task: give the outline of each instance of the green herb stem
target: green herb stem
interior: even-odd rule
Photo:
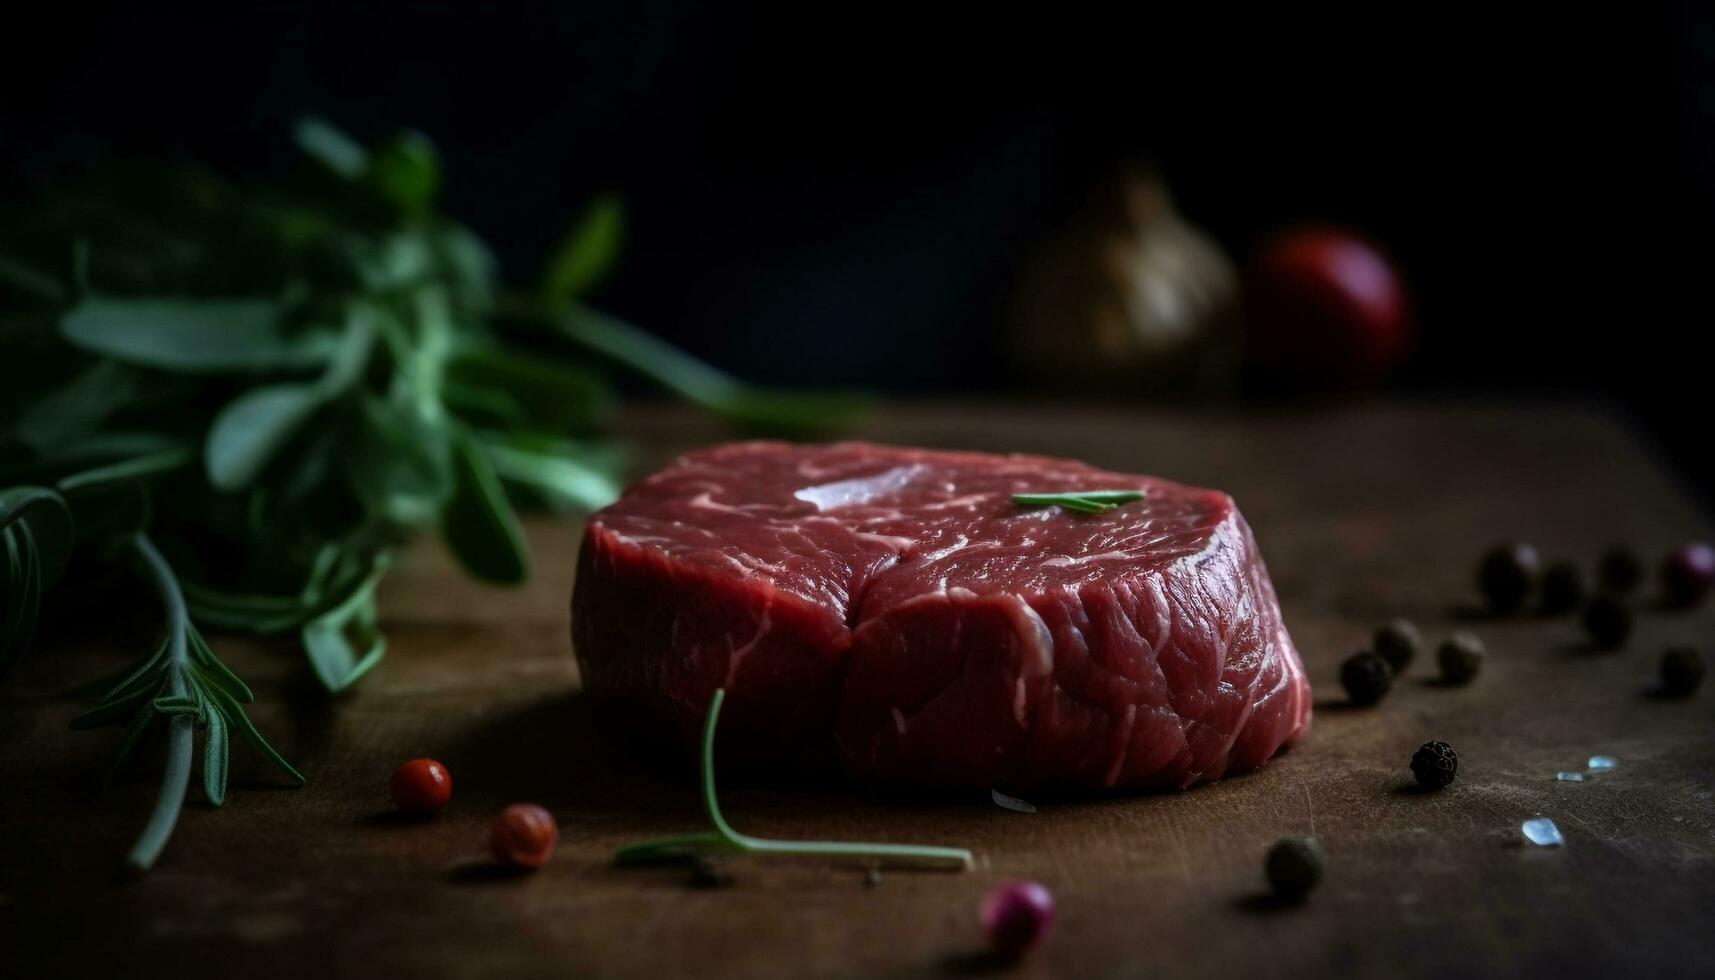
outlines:
[[[950,870],[968,870],[974,862],[970,850],[937,846],[825,841],[785,841],[749,837],[734,830],[721,813],[716,792],[714,768],[714,734],[725,695],[724,689],[716,689],[707,713],[701,746],[701,787],[706,815],[714,831],[663,838],[623,847],[616,854],[616,863],[627,865],[662,863],[688,860],[707,853],[737,853],[866,858],[912,866]]]
[[[168,758],[159,796],[148,821],[126,859],[127,866],[138,873],[147,871],[158,857],[172,833],[188,790],[193,758],[196,715],[176,714],[169,718]],[[172,569],[146,535],[138,535],[133,542],[140,563],[158,591],[167,615],[167,669],[169,689],[173,698],[189,698],[190,692],[186,679],[190,658],[187,641],[188,614],[185,602]]]

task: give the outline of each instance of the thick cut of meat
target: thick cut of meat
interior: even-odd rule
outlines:
[[[752,441],[695,452],[640,482],[589,521],[572,599],[574,643],[588,690],[631,698],[675,739],[693,744],[714,688],[729,690],[721,742],[723,758],[838,760],[853,777],[879,784],[1069,789],[1184,787],[1259,766],[1307,730],[1310,690],[1249,528],[1226,494],[1051,458],[934,451],[855,443],[810,447]],[[1017,506],[1015,492],[1140,488],[1144,499],[1097,516]]]

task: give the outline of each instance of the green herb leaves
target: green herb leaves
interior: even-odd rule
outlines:
[[[402,213],[414,217],[425,215],[432,205],[439,190],[441,176],[438,158],[433,144],[421,134],[406,132],[381,145],[369,157],[368,175],[375,189]]]
[[[207,440],[205,458],[208,476],[212,485],[221,490],[238,490],[250,484],[268,461],[314,413],[322,401],[313,386],[288,384],[255,388],[228,405],[216,418]]]
[[[435,210],[443,175],[433,145],[411,132],[366,148],[319,119],[298,124],[296,142],[315,165],[279,186],[244,190],[203,171],[136,170],[48,201],[16,241],[41,253],[0,257],[0,297],[9,356],[0,360],[0,398],[21,410],[0,420],[0,670],[32,641],[44,593],[77,548],[80,570],[126,554],[139,560],[168,612],[167,641],[78,721],[80,727],[125,724],[121,762],[155,729],[167,728],[168,758],[160,798],[130,860],[146,868],[171,834],[201,745],[203,790],[213,802],[224,799],[231,738],[246,739],[297,779],[243,714],[251,694],[210,652],[197,627],[296,636],[316,677],[329,692],[345,692],[376,666],[387,651],[375,595],[394,551],[417,530],[438,529],[463,567],[486,582],[520,583],[531,565],[514,503],[593,510],[618,495],[625,454],[601,434],[615,389],[602,368],[618,363],[741,425],[802,433],[848,417],[862,405],[842,397],[762,393],[578,301],[612,269],[624,237],[624,212],[616,196],[597,197],[551,257],[540,290],[516,301],[500,288],[494,256],[475,234]]]
[[[258,476],[265,465],[320,408],[346,392],[359,379],[368,359],[375,337],[374,318],[361,306],[353,309],[343,338],[319,380],[306,384],[281,384],[253,388],[228,405],[215,419],[206,442],[205,463],[210,482],[217,490],[230,491],[244,488]]]
[[[858,394],[833,392],[811,393],[773,392],[748,386],[621,320],[574,303],[550,319],[551,327],[559,336],[598,353],[654,381],[691,402],[738,425],[767,432],[800,433],[820,431],[852,421],[868,411],[869,400]]]
[[[1102,514],[1113,510],[1120,505],[1142,499],[1146,495],[1140,490],[1096,490],[1092,491],[1063,491],[1013,494],[1012,499],[1013,504],[1025,507],[1037,507],[1058,506],[1066,510],[1086,514]]]
[[[287,334],[280,328],[281,308],[271,301],[256,299],[126,299],[91,297],[74,306],[61,320],[64,339],[86,350],[137,365],[181,372],[248,371],[312,367],[326,361],[334,342],[327,332],[311,331]]]
[[[619,255],[624,233],[624,212],[620,200],[615,195],[604,195],[592,201],[549,260],[543,280],[543,300],[551,306],[556,307],[581,296],[606,276]]]
[[[386,641],[379,631],[375,591],[389,563],[384,557],[376,562],[369,576],[342,601],[304,626],[302,632],[302,641],[313,670],[326,689],[334,693],[344,692],[377,665],[385,654]],[[357,636],[357,646],[352,643],[352,633]]]
[[[368,167],[369,154],[365,148],[325,120],[313,116],[300,119],[294,130],[294,137],[300,149],[309,157],[322,165],[335,175],[350,180],[360,178]]]
[[[738,833],[728,824],[720,810],[715,789],[714,760],[714,733],[725,697],[725,688],[715,690],[705,719],[700,758],[701,784],[705,813],[714,830],[628,845],[616,851],[615,862],[622,865],[691,861],[709,853],[736,853],[865,858],[878,861],[943,870],[970,870],[974,856],[966,849],[934,846],[844,842],[786,841],[757,838]]]
[[[529,559],[522,531],[493,466],[481,444],[468,431],[455,433],[453,448],[455,491],[442,514],[442,534],[452,552],[469,572],[479,578],[499,584],[516,584],[528,577]]]

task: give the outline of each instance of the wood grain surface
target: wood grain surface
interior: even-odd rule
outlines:
[[[114,870],[152,802],[161,749],[100,798],[91,789],[121,732],[70,733],[76,684],[120,666],[149,640],[148,619],[123,606],[73,612],[59,624],[75,639],[37,648],[0,689],[0,975],[115,977],[879,976],[1174,976],[1715,976],[1715,689],[1683,701],[1649,693],[1661,647],[1676,640],[1711,648],[1715,612],[1647,612],[1623,652],[1591,653],[1571,618],[1487,620],[1473,610],[1472,565],[1486,544],[1515,536],[1588,565],[1608,542],[1627,541],[1649,556],[1710,531],[1697,509],[1623,427],[1595,413],[1510,406],[1398,405],[1224,419],[980,405],[887,407],[860,434],[922,445],[1054,453],[1230,490],[1254,527],[1318,695],[1309,739],[1261,771],[1180,794],[1041,801],[1037,814],[1004,811],[985,798],[895,799],[861,795],[828,780],[727,781],[722,795],[729,820],[747,833],[963,844],[981,855],[973,873],[887,871],[873,887],[852,863],[747,860],[731,863],[732,888],[693,890],[681,869],[615,869],[608,858],[622,842],[698,828],[698,798],[686,771],[635,750],[607,710],[580,696],[566,618],[578,522],[531,522],[537,574],[523,590],[495,591],[464,581],[435,542],[413,548],[382,596],[390,655],[353,695],[327,702],[290,646],[219,636],[214,645],[258,691],[257,724],[310,779],[288,789],[245,747],[235,747],[231,799],[220,811],[193,802],[154,873],[130,882]],[[1424,657],[1377,709],[1343,707],[1336,667],[1383,618],[1410,616],[1434,643],[1458,627],[1478,631],[1491,652],[1471,688],[1437,687]],[[1011,967],[983,958],[975,911],[984,891],[1012,876],[1040,879],[1058,897],[1058,929],[1034,955]],[[502,805],[526,799],[551,808],[563,832],[557,858],[535,876],[496,875],[482,856],[487,818]],[[1329,854],[1326,883],[1304,906],[1280,907],[1264,897],[1262,854],[1278,836],[1314,832]],[[421,754],[441,758],[454,775],[454,803],[440,820],[405,824],[390,816],[385,783],[396,763]],[[724,433],[681,412],[653,409],[625,417],[645,465]],[[1459,781],[1436,795],[1409,790],[1409,754],[1427,738],[1447,739],[1461,754]],[[1560,850],[1521,845],[1519,822],[1538,814],[1554,818],[1567,837]],[[1578,784],[1553,779],[1597,752],[1617,757],[1619,769]]]

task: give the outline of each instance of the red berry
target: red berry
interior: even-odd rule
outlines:
[[[399,811],[408,815],[425,817],[435,815],[445,808],[450,798],[452,785],[449,773],[439,762],[425,757],[408,761],[397,768],[390,781],[390,794]]]
[[[521,803],[508,806],[495,817],[491,829],[491,850],[496,860],[505,865],[532,869],[541,867],[551,858],[558,839],[558,829],[553,817],[548,811],[538,805]]]
[[[1031,881],[1012,881],[999,886],[986,897],[981,907],[980,920],[994,950],[1004,956],[1016,956],[1040,942],[1052,928],[1054,914],[1054,903],[1051,893],[1041,884]]]

